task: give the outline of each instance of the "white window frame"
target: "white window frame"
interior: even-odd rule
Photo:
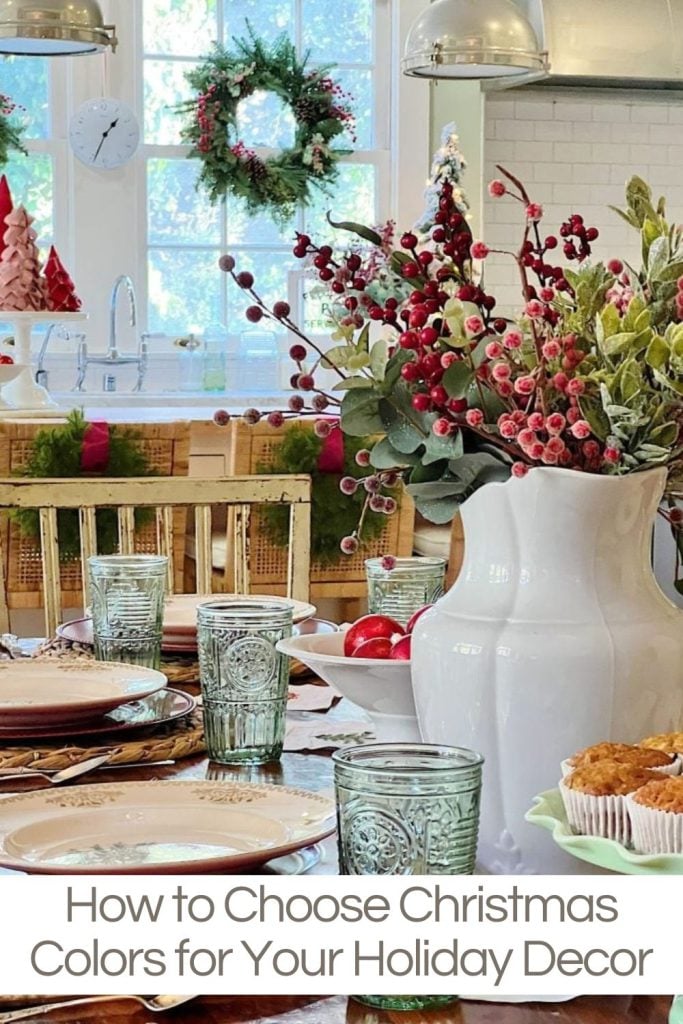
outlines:
[[[91,351],[106,349],[108,337],[108,303],[113,281],[121,272],[132,275],[138,294],[138,331],[147,329],[147,161],[150,156],[180,156],[189,152],[185,147],[162,147],[142,145],[136,157],[121,169],[105,172],[83,167],[68,148],[68,122],[70,114],[86,99],[107,94],[129,103],[137,112],[142,126],[144,118],[142,0],[110,0],[104,4],[107,20],[116,23],[119,42],[117,54],[65,60],[55,76],[52,148],[55,161],[55,237],[60,248],[67,256],[91,319],[87,329]],[[422,210],[422,199],[430,157],[430,85],[400,76],[400,57],[407,28],[430,0],[376,0],[380,21],[387,29],[376,33],[376,64],[389,68],[384,90],[379,90],[378,145],[369,161],[367,152],[356,152],[344,160],[375,163],[386,186],[379,189],[377,220],[395,218],[399,227],[412,224]]]

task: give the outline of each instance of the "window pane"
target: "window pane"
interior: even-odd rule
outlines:
[[[247,20],[252,25],[260,38],[271,41],[283,32],[288,32],[290,36],[294,36],[294,17],[292,0],[224,0],[224,18],[226,42],[230,43],[232,37],[244,37],[247,33]]]
[[[374,90],[373,75],[371,71],[350,69],[341,69],[333,73],[334,77],[351,98],[347,102],[356,117],[355,143],[347,131],[335,140],[336,147],[369,150],[374,147]]]
[[[270,216],[264,213],[255,215],[248,213],[243,200],[230,195],[227,200],[227,238],[229,245],[262,246],[294,245],[294,238],[296,227],[296,219],[292,219],[281,231]]]
[[[54,234],[53,219],[53,173],[52,158],[46,154],[31,153],[27,158],[19,154],[11,156],[4,170],[9,181],[15,205],[24,205],[35,220],[34,227],[38,234],[39,245],[43,248],[51,243]]]
[[[149,330],[153,332],[163,332],[182,335],[191,330],[201,331],[209,324],[222,321],[221,290],[224,277],[218,269],[219,251],[202,251],[157,249],[150,251],[148,266],[149,312]]]
[[[371,63],[373,50],[373,4],[377,0],[302,0],[302,26],[303,46],[311,50],[312,59],[324,63],[333,63],[341,60],[345,63]]]
[[[182,244],[220,245],[221,237],[220,228],[221,206],[212,206],[202,191],[195,188],[200,162],[192,160],[153,159],[148,161],[148,188],[149,240],[151,244],[177,243]]]
[[[144,0],[144,48],[147,53],[176,55],[181,56],[199,56],[208,51],[217,36],[217,0]]]
[[[185,118],[175,110],[176,105],[193,97],[193,91],[184,75],[195,66],[192,62],[176,61],[146,60],[144,64],[145,122],[145,140],[148,144],[165,145],[176,145],[181,143],[180,134]]]
[[[234,252],[238,271],[248,270],[253,273],[255,280],[255,290],[270,307],[275,301],[288,299],[288,271],[293,268],[296,259],[289,253],[260,253]],[[231,334],[240,334],[250,326],[244,315],[247,308],[254,303],[252,297],[237,287],[232,281],[228,281],[228,328]],[[276,326],[269,321],[264,324],[264,329],[275,330]]]
[[[326,215],[328,210],[335,221],[346,220],[372,225],[376,223],[376,174],[374,166],[365,164],[342,164],[339,168],[339,173],[332,196],[319,195],[306,212],[306,230],[318,244],[327,243],[341,245],[348,243],[349,233],[333,230],[327,222]]]
[[[10,57],[2,60],[0,64],[0,92],[7,95],[24,109],[16,111],[14,117],[25,123],[27,128],[26,135],[30,138],[46,138],[49,132],[49,82],[48,61],[43,58]]]
[[[259,90],[240,102],[237,109],[237,136],[247,148],[270,147],[277,149],[288,149],[294,145],[296,125],[291,107],[274,93]]]

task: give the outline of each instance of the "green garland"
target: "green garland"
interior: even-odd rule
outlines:
[[[263,474],[285,474],[304,473],[312,476],[312,526],[311,551],[313,558],[323,564],[334,563],[342,557],[339,545],[340,538],[355,532],[366,493],[361,487],[353,497],[343,496],[339,489],[341,475],[319,472],[318,462],[324,442],[303,425],[291,425],[284,433],[282,442],[273,453],[268,463],[257,466],[257,472]],[[264,506],[262,511],[265,535],[275,546],[285,548],[289,543],[289,509],[285,506]],[[345,469],[342,475],[357,476],[358,472],[355,456],[358,451],[368,447],[368,439],[344,436]],[[363,543],[379,538],[386,525],[387,517],[380,513],[368,512],[363,527]]]
[[[36,436],[32,452],[27,464],[17,472],[17,476],[35,478],[73,478],[90,475],[81,472],[81,455],[84,435],[88,425],[81,412],[74,409],[63,426],[42,429]],[[146,456],[139,446],[139,435],[128,429],[111,426],[109,434],[109,460],[106,473],[95,475],[115,478],[153,476]],[[58,510],[58,528],[60,556],[65,561],[78,557],[80,553],[79,513],[75,510]],[[118,550],[118,518],[116,509],[106,508],[96,511],[98,553],[107,555]],[[18,523],[23,534],[37,541],[40,537],[39,515],[37,510],[25,509],[11,512],[12,519]],[[136,528],[141,528],[154,520],[154,510],[138,509],[135,513]]]
[[[29,155],[22,141],[24,130],[23,126],[14,123],[9,119],[16,109],[16,105],[7,95],[0,93],[0,167],[8,162],[11,150],[15,150],[25,155]]]
[[[309,69],[308,54],[300,61],[295,47],[285,34],[269,46],[259,39],[248,24],[248,39],[234,39],[235,50],[231,51],[217,44],[211,54],[185,76],[198,97],[179,105],[178,110],[188,117],[181,138],[192,146],[191,159],[200,159],[202,166],[199,181],[214,204],[230,194],[243,198],[250,214],[268,210],[280,224],[291,218],[297,205],[310,203],[312,188],[325,189],[336,177],[338,160],[346,151],[330,148],[334,139],[355,123],[342,89],[329,78],[330,67]],[[257,91],[274,93],[290,106],[296,122],[295,138],[292,147],[264,160],[237,137],[239,103]]]

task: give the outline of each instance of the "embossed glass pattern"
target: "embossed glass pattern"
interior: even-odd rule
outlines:
[[[444,558],[416,556],[396,559],[393,569],[383,568],[383,558],[373,558],[365,561],[368,587],[368,609],[370,613],[388,615],[405,626],[414,613],[426,605],[433,604],[442,596],[444,589],[446,562]]]
[[[333,754],[337,805],[340,873],[350,875],[370,874],[391,875],[469,874],[475,871],[483,758],[477,753],[460,748],[419,744],[374,744],[343,749]],[[364,995],[353,997],[371,1006],[391,1010],[415,1010],[443,1006],[454,1000],[456,996],[402,995],[392,996]]]
[[[88,566],[96,659],[101,661],[120,662],[159,669],[168,560],[166,556],[144,555],[120,556],[92,556],[88,561]]]
[[[206,745],[210,758],[220,763],[264,763],[279,759],[283,747],[289,675],[289,659],[276,651],[276,643],[292,634],[292,609],[286,602],[223,600],[200,605],[198,609],[198,647]]]

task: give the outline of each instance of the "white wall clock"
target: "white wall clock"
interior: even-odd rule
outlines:
[[[138,121],[132,109],[118,99],[105,99],[87,100],[76,112],[72,118],[69,129],[70,144],[75,155],[86,166],[107,170],[120,167],[134,156],[140,141],[140,129]]]

